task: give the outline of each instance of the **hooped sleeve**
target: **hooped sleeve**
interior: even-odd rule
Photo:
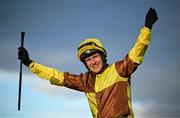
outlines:
[[[36,74],[38,76],[43,79],[48,80],[49,80],[51,84],[62,86],[64,85],[64,72],[61,72],[55,69],[48,67],[45,66],[37,63],[38,62],[32,62],[29,66],[30,69],[32,73]]]
[[[129,58],[134,62],[138,64],[140,64],[143,60],[144,55],[147,48],[150,42],[151,30],[149,28],[145,27],[143,27],[140,31],[140,33],[136,42],[134,46],[130,51],[129,54]]]

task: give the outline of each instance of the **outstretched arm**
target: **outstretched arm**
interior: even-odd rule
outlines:
[[[82,80],[84,78],[84,74],[78,75],[71,74],[66,72],[62,72],[50,67],[45,66],[36,62],[31,60],[29,56],[28,51],[24,48],[17,48],[19,49],[18,56],[19,59],[22,60],[23,64],[27,66],[31,71],[31,72],[35,74],[41,78],[47,80],[49,80],[51,84],[61,86],[66,86],[66,87],[74,89],[80,91],[84,91],[84,84]]]
[[[42,65],[35,62],[30,59],[28,51],[25,48],[21,47],[20,46],[18,53],[18,59],[22,61],[22,63],[28,67],[31,71],[33,73],[37,75],[41,78],[48,80],[53,84],[59,85],[63,85],[64,77],[64,73],[62,72],[60,72],[55,69],[48,67]]]

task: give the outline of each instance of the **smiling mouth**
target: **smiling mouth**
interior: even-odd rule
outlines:
[[[92,66],[92,68],[96,68],[99,67],[99,64],[96,64]]]

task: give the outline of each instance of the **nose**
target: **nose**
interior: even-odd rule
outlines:
[[[91,60],[91,64],[93,64],[93,66],[96,62],[95,59],[92,58]]]

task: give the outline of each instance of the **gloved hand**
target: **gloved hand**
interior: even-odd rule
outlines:
[[[18,59],[22,61],[22,63],[28,67],[32,61],[31,59],[30,61],[29,55],[26,49],[22,47],[19,47],[18,50],[19,50],[18,53]]]
[[[152,8],[151,7],[146,15],[145,22],[145,26],[150,29],[151,29],[153,25],[158,19],[158,17],[155,9]]]

